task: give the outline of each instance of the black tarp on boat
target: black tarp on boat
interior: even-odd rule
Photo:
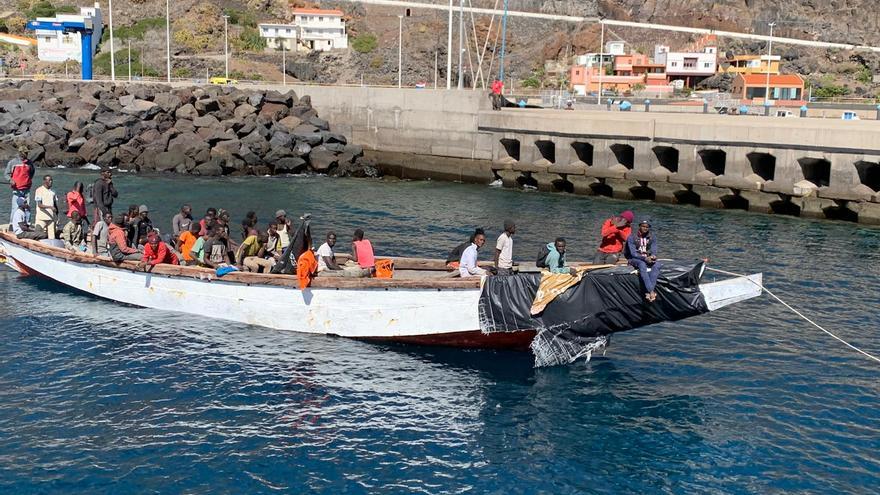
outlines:
[[[661,322],[678,320],[707,312],[708,308],[698,286],[705,263],[664,262],[656,289],[658,299],[650,304],[645,299],[645,292],[639,274],[628,265],[588,272],[579,283],[558,296],[538,315],[531,315],[530,311],[541,280],[541,274],[487,277],[479,302],[481,329],[484,333],[516,331],[526,329],[537,329],[538,334],[532,345],[538,366],[568,363],[607,342],[607,336],[613,333]]]

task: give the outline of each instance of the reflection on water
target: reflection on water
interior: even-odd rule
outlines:
[[[44,280],[22,279],[5,270],[0,273],[0,491],[6,493],[244,493],[286,491],[414,493],[829,492],[866,493],[877,485],[880,412],[878,369],[762,298],[702,317],[619,334],[605,357],[566,367],[533,370],[529,354],[380,345],[334,338],[287,333],[114,304],[72,292]],[[763,271],[768,285],[861,347],[879,352],[877,302],[880,291],[880,237],[877,230],[837,223],[450,184],[289,178],[189,179],[118,176],[121,203],[148,203],[160,228],[167,228],[178,205],[189,200],[199,212],[208,206],[232,207],[234,220],[253,208],[264,221],[277,208],[314,214],[316,232],[334,228],[343,240],[354,227],[364,228],[382,254],[442,256],[475,226],[488,227],[492,238],[506,217],[517,220],[516,257],[529,260],[545,240],[565,234],[576,258],[591,252],[600,219],[625,207],[655,220],[664,256],[710,257],[717,266],[735,271]],[[61,191],[82,175],[59,170],[55,182]]]

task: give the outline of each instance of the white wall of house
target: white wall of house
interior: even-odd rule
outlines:
[[[714,47],[707,47],[703,52],[665,52],[666,73],[669,75],[689,75],[702,76],[713,75],[717,69],[717,49]]]
[[[39,60],[44,61],[63,62],[67,60],[82,62],[82,35],[78,33],[65,34],[60,31],[36,30],[35,33],[37,41],[37,52]],[[81,23],[90,18],[93,25],[92,44],[92,55],[96,51],[102,35],[103,27],[102,13],[98,3],[92,7],[80,7],[80,15],[68,14],[60,14],[53,18],[37,18],[38,21],[55,22],[76,22]]]
[[[281,50],[291,50],[295,49],[297,34],[297,26],[289,24],[274,24],[265,23],[257,25],[261,37],[265,38],[267,43],[266,50],[270,51]]]
[[[294,12],[294,23],[299,29],[299,37],[302,43],[313,50],[323,51],[348,48],[348,42],[345,24],[341,15],[317,12],[301,13]]]

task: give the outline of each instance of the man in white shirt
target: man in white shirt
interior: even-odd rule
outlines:
[[[41,228],[30,225],[30,207],[25,197],[16,197],[17,207],[13,214],[11,227],[15,235],[21,239],[29,239],[38,240],[46,238],[45,234]]]
[[[318,273],[330,270],[343,270],[337,263],[333,249],[335,245],[337,238],[336,234],[331,231],[326,235],[326,242],[321,245],[317,251]]]
[[[515,233],[516,228],[513,221],[508,220],[504,222],[504,232],[499,236],[496,244],[495,257],[495,266],[499,275],[513,275],[513,261],[512,257],[513,241],[512,237]]]
[[[460,277],[465,278],[473,276],[483,276],[488,273],[483,269],[478,266],[478,250],[485,244],[485,234],[479,233],[474,236],[474,239],[470,246],[466,248],[462,254],[459,266],[459,271]]]
[[[35,217],[35,226],[42,228],[46,233],[50,239],[56,238],[55,232],[56,226],[58,209],[57,204],[57,196],[52,188],[53,180],[49,174],[43,177],[43,184],[35,190],[35,201],[37,210]]]

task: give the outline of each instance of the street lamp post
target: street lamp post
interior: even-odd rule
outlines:
[[[108,0],[109,20],[109,30],[110,52],[111,81],[115,81],[115,58],[114,47],[113,24],[113,17],[112,0]]]
[[[447,52],[447,60],[446,83],[446,88],[447,90],[451,89],[451,71],[452,57],[451,53],[452,51],[452,32],[453,10],[453,0],[449,0],[448,17],[448,29]]]
[[[460,4],[459,17],[459,51],[458,72],[458,76],[457,89],[461,90],[463,87],[463,55],[464,51],[463,42],[464,41],[463,22],[464,11],[463,10],[463,0],[459,0]]]
[[[167,82],[171,83],[171,71],[170,48],[170,16],[169,1],[171,0],[166,0],[166,72]],[[142,49],[141,60],[141,64],[143,68],[143,51]]]
[[[130,83],[132,79],[131,62],[131,41],[129,38],[128,43],[128,79]]]
[[[403,15],[398,15],[399,21],[399,32],[398,55],[398,88],[402,88],[402,23]]]
[[[766,70],[765,99],[764,100],[765,106],[769,106],[770,102],[770,73],[772,50],[773,33],[773,29],[776,24],[775,22],[769,22],[770,32],[770,36],[768,46],[768,56]]]
[[[599,64],[597,104],[601,105],[602,91],[604,71],[604,34],[605,32],[604,23],[601,19],[600,22],[601,28],[600,43]]]
[[[224,21],[224,41],[225,63],[225,77],[228,81],[229,75],[229,64],[228,41],[228,21],[229,15],[223,15]]]
[[[286,40],[282,38],[282,69],[283,81],[283,85],[286,86]]]

